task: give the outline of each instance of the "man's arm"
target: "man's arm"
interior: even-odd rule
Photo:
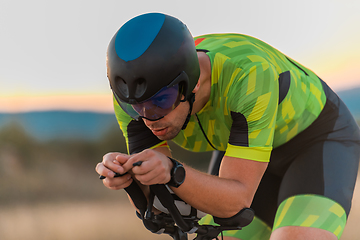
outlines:
[[[199,172],[185,165],[186,173],[185,181],[178,189],[172,188],[177,195],[194,207],[200,210],[215,216],[225,218],[233,216],[245,207],[250,207],[255,193],[262,177],[267,167],[268,163],[260,162],[232,157],[224,156],[220,168],[219,177],[213,176]]]
[[[243,208],[250,207],[253,198],[262,177],[267,167],[268,163],[260,162],[238,158],[225,156],[222,162],[220,169],[219,177],[203,173],[185,165],[186,173],[186,177],[184,182],[180,187],[172,189],[179,197],[192,206],[202,211],[218,217],[225,218],[233,216]],[[140,153],[134,155],[123,165],[124,171],[131,168],[135,178],[141,183],[145,185],[158,184],[166,184],[170,179],[170,172],[172,164],[166,155],[170,153],[169,149],[155,150],[146,150]],[[143,161],[143,165],[132,168],[131,165],[138,161]]]

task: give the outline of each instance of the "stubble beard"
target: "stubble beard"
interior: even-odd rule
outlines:
[[[174,117],[174,116],[169,119],[164,118],[159,120],[159,122],[156,122],[147,126],[150,128],[155,129],[169,128],[166,134],[162,136],[157,136],[158,138],[159,139],[163,141],[170,140],[174,139],[179,133],[181,131],[184,124],[188,116],[189,107],[188,105],[188,109],[184,109],[183,114],[178,115],[178,117]],[[166,124],[167,121],[170,121],[170,124]],[[164,121],[165,119],[165,122],[161,122]]]
[[[175,126],[177,127],[168,128],[168,131],[166,135],[164,136],[157,136],[160,140],[164,141],[167,140],[171,140],[175,138],[179,133],[181,131],[182,125],[181,127]]]
[[[175,138],[179,133],[181,131],[184,124],[186,120],[187,116],[186,114],[186,116],[179,118],[176,119],[173,123],[168,126],[158,126],[154,125],[153,127],[159,128],[166,127],[168,128],[168,132],[163,136],[157,136],[158,138],[159,139],[163,141],[167,140],[171,140]]]

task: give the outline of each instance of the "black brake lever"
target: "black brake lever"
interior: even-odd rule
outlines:
[[[119,177],[121,177],[127,174],[127,173],[122,174],[116,173],[115,172],[114,178]],[[135,162],[133,165],[133,167],[137,166],[141,166],[142,162],[143,161],[137,161],[139,162]],[[102,175],[100,175],[99,178],[101,180],[105,179],[106,177]]]

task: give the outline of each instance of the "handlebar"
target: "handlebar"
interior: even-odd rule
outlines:
[[[169,234],[174,240],[187,240],[187,233],[197,233],[197,237],[195,239],[202,240],[215,239],[222,231],[229,230],[239,230],[251,223],[254,216],[254,211],[249,208],[244,208],[237,214],[230,218],[223,218],[213,217],[215,222],[221,226],[203,225],[199,225],[197,217],[183,217],[180,213],[174,202],[174,200],[166,186],[162,184],[151,185],[150,188],[151,195],[149,199],[149,203],[147,203],[147,199],[137,183],[134,180],[129,187],[125,188],[125,190],[129,195],[137,209],[145,227],[152,232],[160,234],[163,233]],[[165,214],[155,215],[152,212],[152,206],[155,195],[157,196],[163,206],[169,210],[169,215]]]
[[[168,189],[164,184],[156,184],[150,186],[150,191],[149,202],[138,184],[134,180],[128,187],[124,189],[128,194],[132,200],[135,206],[139,211],[138,215],[140,219],[142,219],[144,226],[151,232],[160,234],[163,233],[169,234],[174,240],[187,240],[187,233],[197,233],[197,237],[193,240],[208,240],[216,238],[222,231],[229,230],[239,230],[251,223],[254,217],[254,211],[249,208],[245,208],[231,218],[220,218],[213,216],[214,222],[221,226],[205,225],[198,225],[198,218],[194,216],[183,217],[174,202],[174,199]],[[159,199],[160,203],[168,210],[169,214],[154,215],[152,209],[155,196]],[[135,166],[140,166],[142,162],[140,161],[133,164]],[[125,175],[117,174],[114,176],[119,177]],[[100,179],[104,179],[104,176],[100,176]]]

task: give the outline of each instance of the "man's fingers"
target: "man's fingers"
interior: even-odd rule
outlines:
[[[108,154],[103,157],[103,161],[102,162],[105,167],[111,170],[116,173],[123,174],[126,172],[122,166],[117,160],[117,156],[119,155],[113,154]],[[102,176],[106,176],[108,175],[104,175]],[[107,172],[106,174],[108,174]]]
[[[138,168],[140,169],[135,168],[132,170],[136,179],[140,182],[145,185],[159,184],[163,184],[167,183],[170,179],[167,179],[167,175],[165,170],[164,172],[164,168],[161,165],[154,168],[150,166],[145,166],[148,164],[152,164],[149,162],[144,162],[144,168]]]
[[[130,174],[127,174],[121,177],[115,178],[106,178],[103,180],[103,184],[110,189],[115,190],[123,189],[129,186],[133,180]]]
[[[107,177],[113,178],[114,177],[120,175],[118,174],[123,174],[125,173],[123,168],[118,160],[116,160],[117,156],[122,155],[124,154],[116,153],[108,153],[104,155],[103,158],[102,162],[97,164],[96,169],[97,173],[101,176],[98,178],[103,179],[105,179]]]
[[[138,166],[142,166],[140,165],[144,162],[153,161],[156,153],[155,151],[150,149],[147,149],[139,153],[131,155],[128,155],[128,159],[127,160],[123,165],[124,169],[127,171],[128,171],[134,167]],[[140,163],[141,161],[141,164]],[[136,165],[133,165],[134,164]]]
[[[125,164],[131,156],[126,154],[125,154],[120,153],[116,155],[115,160],[119,162],[121,166],[122,165]]]
[[[99,163],[97,164],[95,169],[97,173],[105,178],[106,177],[114,177],[115,173],[111,170],[110,170],[106,167],[105,167],[103,163]]]

